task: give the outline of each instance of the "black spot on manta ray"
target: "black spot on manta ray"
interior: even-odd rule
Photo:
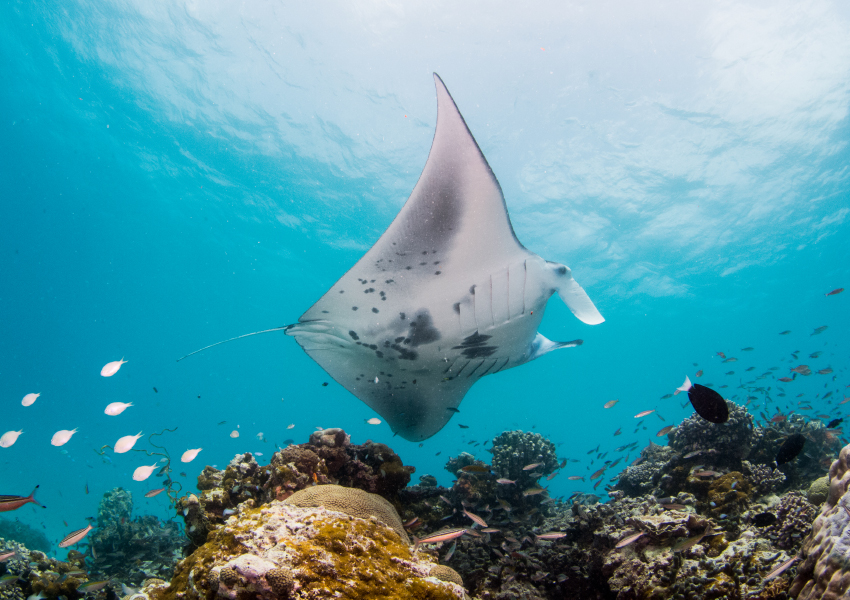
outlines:
[[[399,313],[401,321],[406,319],[406,315],[403,311],[402,313]]]
[[[377,308],[373,307],[372,310],[373,313],[379,313],[379,310]]]
[[[353,340],[359,340],[359,336],[358,335],[355,331],[351,330],[348,333]]]
[[[407,266],[406,269],[407,270],[411,270],[412,268],[411,266]]]
[[[358,309],[358,307],[356,306],[352,306],[352,310],[355,311],[359,310]]]
[[[486,345],[486,343],[492,336],[479,334],[477,331],[473,334],[467,336],[459,346],[452,347],[455,349],[462,350],[462,354],[469,359],[490,357],[499,347]]]
[[[456,314],[460,314],[460,303],[458,302],[453,305],[453,309]]]
[[[427,309],[422,309],[416,313],[410,325],[410,344],[414,347],[439,340],[441,336],[439,330],[434,327],[432,317]]]
[[[435,272],[435,275],[439,275],[441,274],[441,270],[440,272],[439,270]]]
[[[469,293],[472,295],[475,295],[475,285],[472,285],[469,289]]]

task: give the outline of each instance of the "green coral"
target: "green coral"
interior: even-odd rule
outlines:
[[[816,506],[824,503],[828,497],[830,484],[828,475],[813,481],[807,492],[807,501]]]

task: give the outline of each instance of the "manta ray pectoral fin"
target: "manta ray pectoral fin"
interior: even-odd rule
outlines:
[[[583,288],[572,278],[570,269],[564,265],[553,263],[549,263],[555,278],[554,287],[563,301],[577,318],[583,322],[590,325],[600,324],[605,320],[599,312]]]

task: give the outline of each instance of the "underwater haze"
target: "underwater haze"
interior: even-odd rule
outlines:
[[[506,430],[537,431],[557,444],[559,458],[576,460],[548,485],[552,497],[594,491],[590,450],[609,451],[630,444],[665,443],[656,433],[694,413],[683,395],[665,398],[688,376],[742,405],[749,395],[741,386],[762,375],[778,401],[768,411],[845,417],[850,293],[826,294],[850,284],[850,35],[850,6],[841,1],[781,2],[354,2],[346,3],[71,1],[59,3],[8,1],[0,9],[0,52],[4,75],[0,95],[0,274],[0,432],[23,430],[15,445],[0,449],[1,494],[35,494],[46,509],[29,504],[8,515],[45,532],[54,544],[95,515],[102,493],[120,486],[133,492],[135,513],[174,517],[166,495],[142,497],[163,480],[133,481],[134,470],[159,458],[111,451],[118,438],[143,432],[136,448],[163,445],[175,461],[187,449],[203,448],[192,463],[176,463],[174,478],[188,492],[205,464],[222,468],[238,453],[255,452],[261,464],[289,440],[302,444],[316,428],[342,427],[358,445],[368,439],[388,444],[417,472],[450,483],[445,461],[465,450],[488,462],[483,442]],[[478,381],[443,430],[419,444],[394,435],[386,420],[342,387],[281,330],[236,341],[176,361],[191,351],[231,337],[294,323],[379,239],[410,195],[428,158],[438,113],[433,72],[441,76],[500,184],[517,238],[532,252],[568,266],[606,321],[585,325],[554,295],[539,330],[549,339],[585,342]],[[113,377],[100,376],[101,367],[122,358],[127,361]],[[799,364],[809,364],[813,373],[779,384]],[[103,414],[112,401],[134,404],[117,417]],[[50,444],[55,431],[77,430],[61,448]],[[20,403],[28,393],[41,394],[31,407]]]

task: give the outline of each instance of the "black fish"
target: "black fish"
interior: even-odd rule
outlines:
[[[776,522],[777,518],[773,513],[765,512],[756,515],[753,519],[753,523],[758,527],[766,527],[771,525]]]
[[[720,424],[727,422],[729,417],[728,407],[726,402],[720,394],[713,390],[705,386],[698,384],[692,384],[687,376],[684,384],[677,390],[687,392],[692,405],[697,413],[703,418],[713,423]]]
[[[826,427],[828,429],[832,429],[837,427],[842,423],[843,419],[844,418],[836,418],[829,422]]]
[[[469,427],[469,426],[461,424],[458,424],[461,429],[468,429]]]
[[[329,385],[329,383],[327,382],[323,382],[322,385],[323,386],[325,387]]]
[[[158,391],[156,387],[153,387],[154,392],[157,393],[158,393]]]
[[[805,437],[799,433],[795,433],[788,437],[782,445],[779,450],[776,457],[776,462],[777,466],[790,462],[802,451],[805,441]]]

